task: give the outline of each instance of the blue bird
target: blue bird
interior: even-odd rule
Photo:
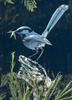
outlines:
[[[43,47],[45,47],[46,43],[48,45],[52,45],[51,42],[47,39],[47,35],[48,36],[50,32],[59,20],[62,16],[68,9],[69,8],[68,5],[62,4],[64,5],[59,6],[55,11],[52,16],[46,28],[42,34],[42,35],[39,34],[32,30],[30,27],[26,26],[19,27],[19,28],[13,31],[12,30],[11,38],[15,33],[18,34],[20,36],[24,45],[25,46],[30,49],[33,50],[37,51],[36,52],[33,56],[37,54],[40,48],[41,52],[42,51],[39,56],[37,60],[39,59],[42,54],[44,50]]]

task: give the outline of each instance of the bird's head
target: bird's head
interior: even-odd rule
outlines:
[[[20,35],[22,38],[29,35],[32,31],[33,30],[29,27],[27,26],[23,26],[21,27],[20,27],[17,29],[13,31],[11,31],[11,37],[15,36],[14,37],[16,38],[16,34]]]

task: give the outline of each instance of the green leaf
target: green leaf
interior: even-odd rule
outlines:
[[[33,12],[36,7],[37,9],[37,4],[35,0],[22,0],[22,2],[27,9],[28,10],[32,12]]]
[[[15,3],[11,0],[5,0],[6,3],[14,4]]]
[[[14,62],[15,58],[15,53],[14,50],[11,54],[11,71],[12,73],[15,65],[15,60]]]
[[[2,100],[2,97],[0,95],[0,100]]]

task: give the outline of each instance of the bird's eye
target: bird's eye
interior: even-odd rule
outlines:
[[[21,37],[24,38],[25,38],[25,34],[22,34]]]

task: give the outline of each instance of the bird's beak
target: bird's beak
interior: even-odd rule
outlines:
[[[14,35],[15,40],[16,38],[16,32],[14,31],[10,31],[7,33],[11,33],[10,37],[11,39]]]

